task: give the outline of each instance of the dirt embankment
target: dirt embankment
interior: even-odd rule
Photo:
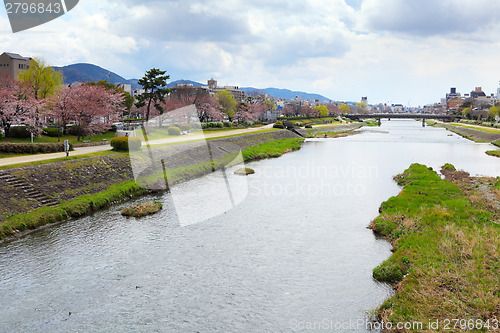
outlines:
[[[38,191],[59,202],[73,199],[86,194],[94,194],[102,191],[113,185],[134,179],[130,159],[127,155],[121,154],[103,156],[27,167],[7,170],[2,172],[28,184]],[[0,178],[0,221],[13,214],[23,214],[42,206],[39,200],[32,199],[25,190],[14,186]],[[279,131],[224,138],[207,141],[212,148],[212,159],[217,159],[222,157],[227,153],[218,147],[235,147],[243,150],[249,147],[278,140],[298,137],[295,133],[284,130]],[[169,167],[182,167],[204,162],[210,159],[207,153],[205,142],[195,142],[170,147],[158,148],[173,159],[169,161]]]
[[[495,141],[500,140],[500,133],[496,133],[488,132],[477,129],[475,129],[447,124],[440,124],[435,126],[443,127],[447,129],[468,139],[472,140],[476,142],[488,142],[490,143]]]

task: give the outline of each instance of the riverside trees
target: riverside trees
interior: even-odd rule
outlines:
[[[79,141],[82,136],[90,136],[101,132],[110,127],[113,120],[117,120],[119,114],[125,110],[123,94],[109,89],[102,85],[85,84],[78,86],[71,86],[64,89],[51,101],[51,107],[47,113],[59,123],[63,132],[70,121],[75,122],[78,127],[77,135]]]

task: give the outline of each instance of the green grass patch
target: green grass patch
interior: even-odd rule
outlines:
[[[486,151],[486,154],[490,156],[499,157],[500,157],[500,150],[495,150],[493,151]]]
[[[248,175],[255,174],[255,171],[253,169],[249,168],[242,168],[235,171],[234,174],[239,175]]]
[[[404,187],[401,193],[383,203],[380,208],[381,215],[373,221],[371,226],[375,232],[389,238],[393,243],[395,250],[392,256],[373,271],[373,275],[377,280],[397,284],[397,293],[383,304],[377,311],[380,320],[393,323],[441,320],[453,318],[486,320],[498,317],[500,309],[500,281],[499,277],[500,265],[500,226],[492,221],[492,213],[476,207],[460,188],[451,182],[443,179],[431,169],[419,164],[414,164],[401,175],[395,178]],[[451,165],[447,164],[448,170],[454,170]]]
[[[450,123],[455,126],[467,128],[474,129],[485,132],[492,133],[500,133],[500,129],[491,128],[478,125],[474,126],[466,125],[458,123]]]
[[[294,138],[292,139],[284,139],[262,144],[262,145],[254,147],[249,147],[243,151],[243,157],[245,161],[249,161],[261,159],[279,157],[283,155],[284,153],[299,150],[304,140],[303,138]]]
[[[154,214],[162,210],[163,206],[161,202],[155,201],[153,202],[147,202],[140,205],[134,206],[129,207],[124,209],[121,211],[121,215],[129,217],[135,217],[137,218],[146,216]]]
[[[31,162],[15,164],[12,165],[0,166],[0,170],[16,169],[18,168],[31,166],[48,164],[67,161],[74,160],[103,156],[115,154],[128,154],[128,152],[118,152],[109,150],[107,151],[102,151],[93,153],[77,155],[72,156],[53,159],[43,160]]]

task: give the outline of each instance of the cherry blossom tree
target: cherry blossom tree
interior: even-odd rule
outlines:
[[[118,115],[124,111],[123,100],[123,95],[111,91],[100,85],[82,85],[65,88],[55,99],[51,110],[50,115],[61,122],[67,123],[74,120],[79,127],[78,140],[84,136],[90,136],[98,133],[102,133],[105,129],[110,128],[113,121],[118,119]]]
[[[5,130],[6,134],[8,134],[10,127],[13,123],[15,118],[15,112],[16,108],[14,103],[12,103],[16,100],[15,95],[17,88],[17,82],[8,76],[2,76],[0,79],[0,126]]]

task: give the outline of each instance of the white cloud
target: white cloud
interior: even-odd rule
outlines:
[[[500,3],[486,0],[423,1],[395,0],[296,0],[212,1],[148,0],[139,2],[130,0],[85,0],[64,17],[24,33],[14,34],[4,32],[0,37],[4,50],[32,56],[37,54],[56,66],[79,62],[91,62],[129,78],[142,76],[145,71],[153,67],[166,69],[173,79],[191,79],[203,82],[213,76],[222,83],[262,88],[272,86],[319,93],[335,99],[356,101],[365,95],[373,102],[395,102],[421,104],[437,101],[452,85],[469,92],[476,85],[482,85],[486,91],[496,90],[498,60],[500,27],[494,17],[500,10]],[[0,16],[0,29],[8,30],[7,17]]]

